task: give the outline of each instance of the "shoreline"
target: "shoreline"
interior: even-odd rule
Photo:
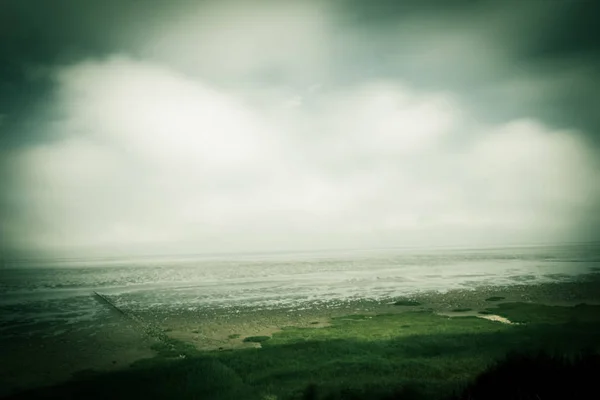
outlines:
[[[490,319],[494,309],[505,303],[521,303],[571,307],[582,303],[600,305],[600,273],[593,273],[565,282],[476,287],[469,289],[457,289],[444,292],[421,292],[406,297],[381,300],[352,299],[330,302],[315,302],[311,305],[304,304],[294,307],[263,309],[242,305],[234,309],[187,308],[182,307],[177,310],[125,310],[143,321],[157,327],[165,337],[193,347],[195,351],[206,352],[234,350],[260,347],[260,343],[244,342],[247,336],[271,336],[290,328],[324,328],[330,326],[333,319],[363,315],[367,319],[377,315],[396,314],[418,311],[448,318],[474,316]],[[144,359],[153,360],[159,355],[155,348],[159,340],[142,332],[139,325],[119,314],[105,309],[100,320],[79,322],[66,331],[51,337],[32,337],[24,335],[1,344],[5,349],[4,362],[0,368],[0,377],[5,384],[1,396],[37,387],[41,387],[71,380],[90,372],[105,372],[123,370]],[[413,302],[408,305],[393,305],[398,300]],[[489,314],[479,314],[487,309]]]

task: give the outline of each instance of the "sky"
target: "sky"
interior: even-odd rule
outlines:
[[[458,245],[475,246],[600,240],[600,91],[600,30],[594,16],[600,15],[600,2],[579,0],[436,1],[348,0],[258,1],[108,0],[104,2],[0,0],[0,251],[5,254],[93,255],[159,253],[204,253]]]

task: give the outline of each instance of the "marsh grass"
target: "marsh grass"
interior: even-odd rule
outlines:
[[[248,342],[259,343],[266,342],[266,341],[271,339],[271,337],[269,336],[248,336],[250,337],[245,337],[243,340],[243,342]]]
[[[579,304],[573,307],[550,306],[528,303],[505,303],[498,304],[497,308],[491,309],[487,309],[488,312],[497,314],[507,318],[513,322],[522,323],[555,324],[589,322],[598,321],[600,318],[600,306],[584,304]]]
[[[494,313],[526,324],[514,326],[497,323],[472,316],[446,317],[423,311],[375,315],[354,315],[332,319],[330,327],[287,327],[276,333],[260,347],[224,352],[200,352],[188,344],[171,339],[156,346],[158,357],[136,363],[128,370],[111,373],[89,374],[71,382],[57,387],[25,393],[23,398],[119,398],[292,399],[310,398],[315,399],[429,399],[446,398],[456,393],[463,393],[468,384],[485,385],[475,379],[508,354],[517,351],[546,352],[550,354],[577,354],[583,347],[598,350],[600,329],[600,306],[555,307],[518,303],[505,303],[493,309]]]
[[[401,299],[396,301],[392,304],[399,306],[418,306],[422,305],[421,303],[415,300],[405,299]]]
[[[493,296],[485,299],[485,301],[492,302],[500,301],[505,299],[505,297],[497,296]]]
[[[536,354],[518,353],[511,353],[505,358],[481,374],[453,400],[492,400],[519,399],[588,399],[597,392],[596,382],[600,372],[600,356],[593,352],[583,352],[569,357],[562,355],[555,355],[544,352],[540,352]]]
[[[197,350],[193,345],[174,339],[168,337],[150,346],[152,349],[157,352],[160,358],[171,358],[183,356],[192,356],[197,354]]]

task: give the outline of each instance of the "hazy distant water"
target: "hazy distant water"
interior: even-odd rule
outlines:
[[[34,327],[44,323],[68,324],[98,317],[104,310],[89,296],[93,290],[109,295],[122,307],[133,309],[162,308],[235,307],[239,305],[253,305],[264,307],[299,305],[308,302],[355,298],[383,298],[430,290],[442,291],[457,288],[470,288],[485,285],[503,285],[519,283],[537,283],[570,279],[578,275],[600,271],[600,245],[564,245],[470,250],[394,251],[360,251],[344,253],[292,254],[287,255],[157,258],[138,260],[55,260],[13,263],[0,269],[0,334],[28,326]]]

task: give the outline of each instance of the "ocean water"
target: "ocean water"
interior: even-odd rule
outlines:
[[[82,259],[11,262],[0,269],[0,336],[28,329],[46,329],[49,324],[55,327],[100,318],[105,311],[90,295],[95,291],[108,296],[120,307],[131,310],[161,309],[232,308],[242,306],[253,306],[262,308],[299,306],[314,302],[323,302],[362,298],[383,299],[426,291],[441,291],[489,286],[567,281],[581,275],[600,271],[600,244],[579,244],[554,246],[531,246],[479,249],[393,250],[240,256],[186,257],[160,257],[140,259]]]

